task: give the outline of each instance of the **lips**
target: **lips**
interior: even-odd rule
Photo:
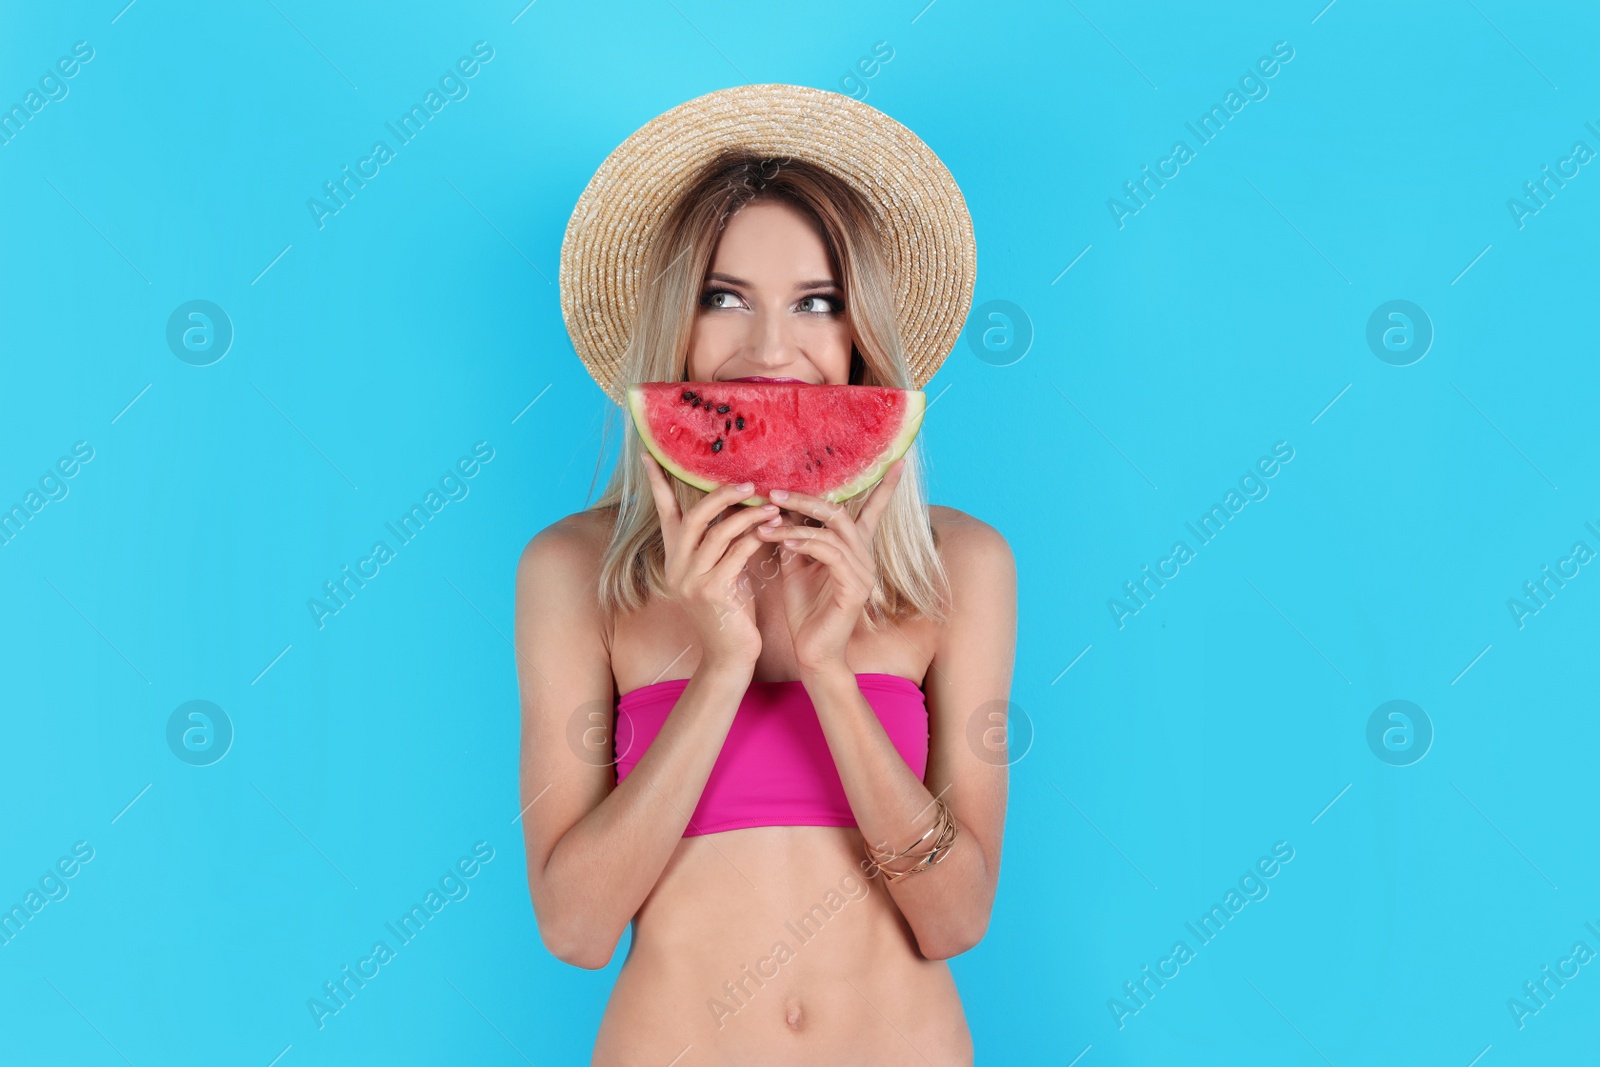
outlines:
[[[806,384],[803,380],[790,377],[771,377],[755,375],[731,379],[727,381],[738,382],[779,383],[785,383]]]

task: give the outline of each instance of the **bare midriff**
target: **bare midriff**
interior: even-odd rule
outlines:
[[[758,826],[682,838],[632,923],[632,941],[602,1019],[592,1062],[596,1067],[855,1064],[960,1067],[973,1063],[973,1045],[960,997],[946,961],[926,958],[883,879],[865,877],[863,838],[856,827]],[[671,678],[692,677],[700,658],[683,615],[671,603],[656,602],[616,621],[609,638],[616,694]],[[914,620],[854,633],[846,655],[852,672],[895,674],[922,682],[939,636],[931,624]],[[752,680],[783,681],[798,677],[776,581],[756,591],[755,610],[764,645]]]
[[[972,1064],[972,1045],[960,998],[946,962],[922,957],[911,930],[881,880],[864,877],[862,837],[854,827],[766,826],[684,838],[633,923],[631,945],[601,1023],[593,1062],[597,1065],[836,1064]]]

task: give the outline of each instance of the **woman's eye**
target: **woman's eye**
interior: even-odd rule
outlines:
[[[837,313],[840,309],[840,302],[833,297],[818,295],[803,297],[800,303],[800,310],[805,311],[827,313]],[[819,302],[813,306],[807,307],[813,302]]]
[[[701,301],[702,306],[710,308],[725,308],[739,306],[734,302],[738,299],[737,294],[727,290],[712,290],[705,294]],[[720,299],[724,297],[729,298],[726,302]]]

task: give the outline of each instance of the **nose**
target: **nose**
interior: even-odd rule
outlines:
[[[765,307],[757,309],[751,320],[751,327],[749,360],[754,365],[769,370],[783,370],[794,363],[798,354],[789,315]]]

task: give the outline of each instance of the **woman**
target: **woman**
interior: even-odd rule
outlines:
[[[951,508],[925,506],[910,452],[869,491],[840,505],[792,492],[778,506],[742,507],[749,484],[702,492],[668,476],[630,435],[601,501],[542,530],[525,548],[517,573],[516,641],[523,719],[521,778],[530,891],[542,941],[559,959],[590,970],[606,966],[630,921],[633,939],[598,1032],[594,1064],[972,1064],[973,1042],[947,962],[984,936],[997,885],[1007,783],[992,731],[1009,692],[1015,636],[1015,573],[1008,545],[990,526]],[[579,201],[562,255],[563,308],[581,358],[614,400],[629,382],[771,379],[920,388],[958,336],[973,284],[970,227],[954,183],[922,141],[872,108],[836,94],[790,86],[749,86],[704,96],[653,120],[615,151]],[[912,276],[907,247],[938,258]]]

